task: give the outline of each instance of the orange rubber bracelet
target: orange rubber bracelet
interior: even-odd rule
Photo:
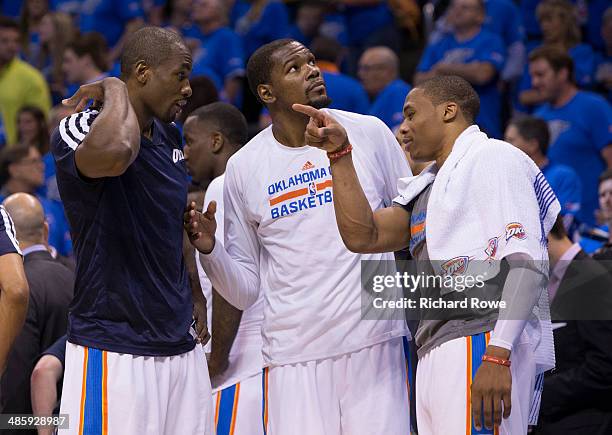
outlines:
[[[352,152],[353,148],[351,144],[349,142],[348,146],[347,146],[339,151],[332,153],[327,153],[327,155],[330,161],[333,161],[338,159]]]
[[[509,367],[511,366],[511,362],[512,361],[484,354],[482,358],[482,361],[486,361],[504,366]]]

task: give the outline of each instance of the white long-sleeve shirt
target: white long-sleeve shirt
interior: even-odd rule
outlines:
[[[310,147],[291,148],[278,143],[269,127],[256,136],[230,159],[226,169],[224,195],[225,219],[225,248],[218,242],[210,254],[200,256],[204,269],[215,287],[231,304],[243,309],[255,303],[261,290],[264,300],[264,317],[262,329],[264,361],[272,366],[327,358],[355,351],[409,333],[404,320],[363,320],[361,314],[361,260],[393,260],[393,253],[363,255],[350,252],[343,243],[337,227],[333,203],[332,180],[327,155],[320,150]],[[397,179],[411,174],[405,156],[390,130],[377,118],[329,109],[328,113],[344,126],[353,147],[353,160],[360,183],[373,210],[389,206],[396,195]]]

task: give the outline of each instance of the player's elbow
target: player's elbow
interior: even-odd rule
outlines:
[[[134,160],[136,153],[129,141],[126,140],[119,144],[113,151],[111,156],[110,156],[108,165],[106,169],[107,176],[119,176],[123,174]]]
[[[361,254],[370,253],[372,252],[372,248],[374,244],[371,237],[342,237],[344,243],[347,249],[352,252]]]
[[[46,380],[51,380],[55,384],[61,375],[62,368],[61,363],[57,358],[51,355],[44,355],[36,365],[33,371],[30,379],[32,389],[34,389],[36,385],[39,385]]]
[[[6,298],[7,303],[16,308],[27,308],[28,303],[29,299],[29,287],[27,281],[24,279],[17,279],[12,281],[5,284],[2,288],[3,297]]]

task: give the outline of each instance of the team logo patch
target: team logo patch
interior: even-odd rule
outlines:
[[[489,239],[487,246],[484,251],[487,255],[488,258],[494,258],[495,254],[496,254],[498,246],[498,237],[494,237],[494,238]]]
[[[526,232],[522,224],[517,222],[513,222],[506,225],[505,240],[507,241],[513,237],[522,240],[526,238]]]
[[[302,171],[311,169],[315,167],[310,161],[308,161],[303,165],[302,170]]]
[[[313,182],[312,182],[308,184],[309,195],[311,196],[315,196],[317,191],[316,186],[317,185]]]
[[[184,160],[184,154],[182,150],[178,149],[173,149],[173,151],[172,158],[174,163],[178,163],[180,161]]]
[[[469,262],[469,256],[459,256],[447,261],[441,265],[444,275],[451,276],[462,275],[467,271],[467,267]]]

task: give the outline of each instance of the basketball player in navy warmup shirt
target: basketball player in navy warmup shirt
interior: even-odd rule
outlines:
[[[3,372],[7,356],[16,337],[20,331],[25,319],[28,305],[28,286],[25,275],[20,251],[16,236],[14,225],[10,217],[2,205],[0,205],[0,377]]]
[[[66,364],[61,412],[70,414],[70,433],[122,433],[172,434],[177,433],[204,434],[210,431],[211,393],[204,353],[190,332],[193,308],[191,291],[182,254],[182,219],[187,197],[187,177],[180,135],[172,122],[191,93],[188,79],[191,69],[191,54],[177,34],[159,28],[147,27],[135,33],[126,43],[121,59],[122,79],[109,78],[83,87],[65,104],[78,104],[76,113],[62,120],[53,135],[51,145],[57,168],[57,182],[70,225],[77,261],[75,295],[70,310]],[[78,112],[92,98],[96,108]],[[195,306],[205,309],[202,293]]]

